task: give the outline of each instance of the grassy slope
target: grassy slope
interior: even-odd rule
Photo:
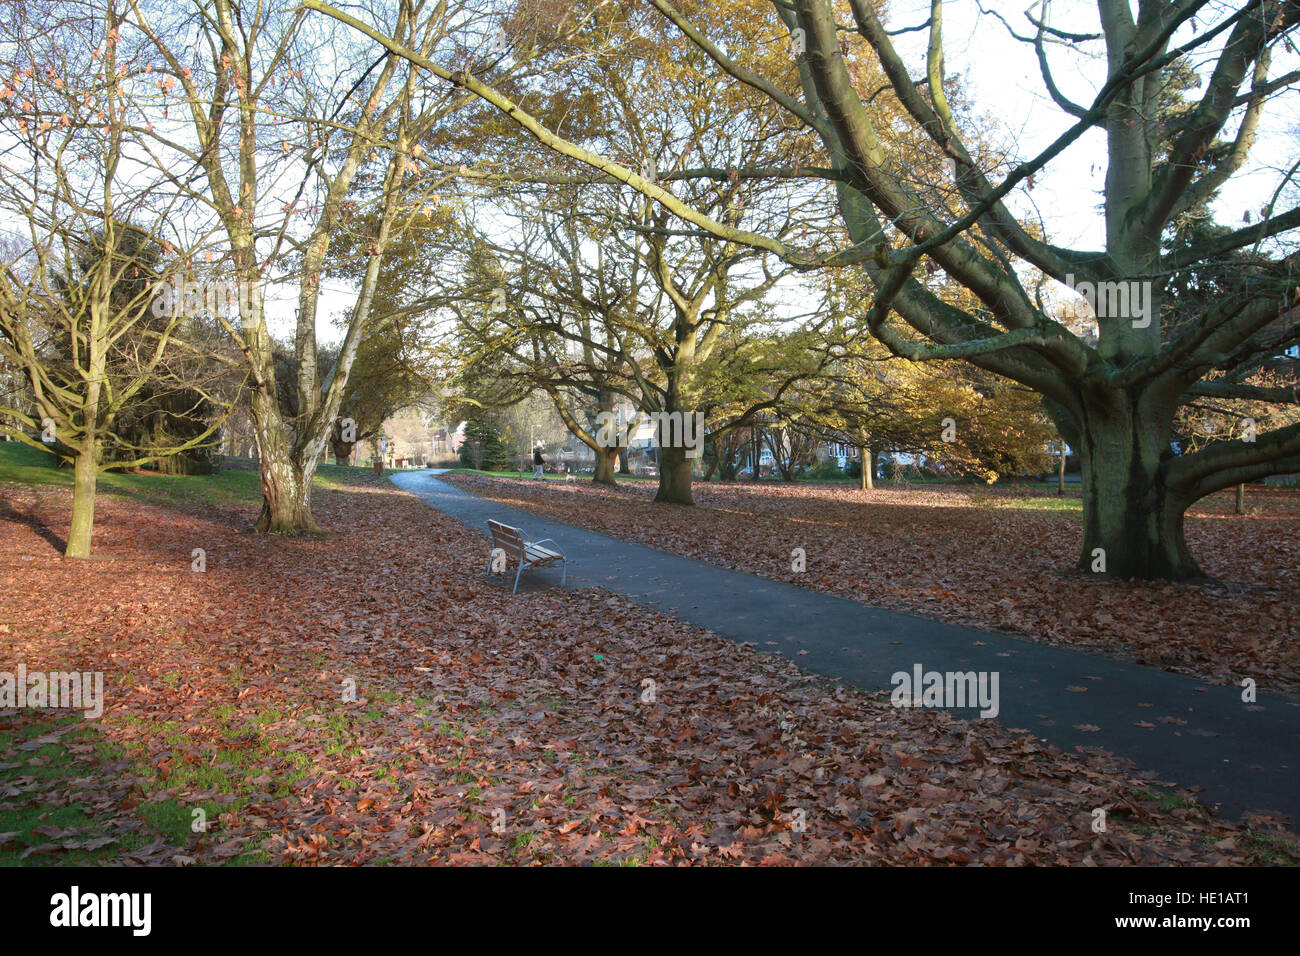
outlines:
[[[149,472],[127,473],[104,472],[99,475],[98,491],[116,493],[165,505],[182,501],[220,505],[253,503],[261,498],[258,472],[254,469],[226,469],[209,476],[171,476]],[[73,483],[72,469],[54,467],[51,455],[17,442],[0,442],[0,485],[10,482],[28,486],[49,486],[71,488]],[[332,465],[320,465],[317,472],[315,488],[337,488],[345,476],[365,473],[370,469]]]

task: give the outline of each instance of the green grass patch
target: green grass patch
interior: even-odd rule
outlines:
[[[267,730],[285,716],[276,707],[247,713],[224,705],[213,710],[214,726],[206,729],[200,740],[176,731],[176,724],[135,720],[137,728],[172,748],[166,759],[151,764],[136,760],[135,775],[150,782],[149,789],[171,789],[207,791],[226,796],[219,804],[185,804],[186,830],[195,806],[203,806],[210,822],[218,813],[239,809],[253,796],[268,793],[277,797],[288,797],[295,785],[310,776],[315,762],[308,754],[286,748],[292,739]],[[345,724],[327,727],[331,740],[345,753],[352,737]],[[159,823],[174,822],[164,816]]]
[[[145,471],[128,473],[102,472],[98,479],[97,490],[161,504],[186,503],[220,506],[255,505],[261,501],[260,476],[256,468],[220,468],[211,475],[193,476],[162,475]],[[69,467],[56,467],[53,454],[17,442],[0,442],[0,483],[10,482],[21,485],[72,488],[74,471]],[[319,490],[339,490],[365,476],[371,470],[348,466],[320,465],[317,471],[314,487]]]
[[[1197,805],[1195,801],[1171,792],[1148,788],[1135,788],[1132,792],[1134,797],[1145,803],[1154,804],[1162,811],[1167,812],[1179,809],[1194,809]]]
[[[1295,866],[1300,858],[1300,843],[1279,834],[1265,832],[1253,829],[1247,829],[1244,836],[1244,846],[1264,864]]]
[[[329,717],[325,726],[328,741],[323,751],[328,755],[356,756],[361,754],[361,748],[356,742],[356,737],[351,728],[351,721],[345,714],[335,712]]]
[[[1082,514],[1082,501],[1080,497],[1058,496],[1045,496],[1041,497],[1008,497],[995,499],[995,507],[999,509],[1014,510],[1031,510],[1046,511],[1062,515],[1074,516]]]
[[[89,789],[72,790],[65,805],[54,806],[42,784],[75,780],[93,783],[96,768],[74,754],[69,746],[91,746],[98,762],[109,763],[126,759],[124,751],[105,739],[99,727],[77,715],[59,716],[12,724],[0,733],[0,753],[17,766],[0,771],[0,787],[20,791],[5,801],[0,813],[0,832],[18,834],[0,845],[0,866],[53,865],[102,865],[160,838],[181,850],[190,836],[191,807],[174,800],[140,804],[135,812],[146,826],[137,830],[125,829],[91,811]],[[47,844],[92,844],[91,848],[58,849],[22,857],[27,848]],[[23,743],[64,729],[59,741],[31,750],[18,750]],[[93,847],[93,843],[112,837],[111,841]],[[57,835],[54,829],[74,832]],[[210,814],[216,811],[214,806],[204,809]],[[85,802],[77,798],[85,793]]]

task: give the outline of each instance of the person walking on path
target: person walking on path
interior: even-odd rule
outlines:
[[[544,461],[541,450],[541,446],[539,445],[534,448],[533,460],[534,470],[534,478],[539,479],[543,479],[543,471]]]

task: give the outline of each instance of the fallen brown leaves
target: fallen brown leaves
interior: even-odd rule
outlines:
[[[332,536],[288,541],[245,533],[252,512],[210,508],[168,510],[109,495],[100,500],[94,561],[64,562],[38,531],[67,529],[68,495],[63,491],[0,488],[19,520],[0,521],[0,617],[7,660],[35,668],[104,670],[107,700],[98,743],[75,742],[76,778],[42,784],[22,775],[0,784],[0,810],[35,800],[50,808],[76,801],[135,841],[114,862],[180,865],[225,862],[260,847],[270,862],[323,863],[968,864],[1242,863],[1258,860],[1243,832],[1193,808],[1164,811],[1134,797],[1135,773],[1100,754],[1064,754],[990,722],[963,723],[938,712],[891,708],[883,695],[865,696],[601,591],[547,591],[516,596],[484,579],[485,540],[383,482],[317,495],[316,515]],[[208,832],[167,839],[140,822],[162,806],[210,806]],[[33,861],[58,862],[63,832],[33,850]],[[207,572],[191,572],[190,551],[207,549]],[[1093,808],[1108,810],[1108,832],[1092,832]],[[342,701],[348,680],[355,682],[357,701]],[[39,717],[26,711],[3,719],[18,723]],[[654,681],[654,703],[644,702],[646,679]],[[125,756],[105,763],[105,745]]]
[[[551,518],[686,556],[885,607],[961,624],[1019,634],[1045,643],[1088,648],[1231,685],[1249,676],[1263,693],[1300,693],[1300,494],[1290,489],[1249,489],[1250,515],[1234,516],[1230,492],[1200,502],[1189,514],[1186,533],[1194,556],[1218,584],[1166,584],[1102,580],[1073,570],[1082,540],[1077,516],[1002,506],[1027,493],[953,486],[865,491],[830,485],[695,485],[696,507],[653,505],[653,482],[628,483],[611,490],[588,483],[544,483],[456,474],[449,479],[472,493]],[[805,548],[806,572],[791,570],[791,550]]]

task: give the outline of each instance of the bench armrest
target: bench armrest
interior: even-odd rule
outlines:
[[[549,538],[536,541],[530,541],[526,542],[526,545],[531,546],[539,546],[548,542],[558,548],[558,544],[552,539]]]

